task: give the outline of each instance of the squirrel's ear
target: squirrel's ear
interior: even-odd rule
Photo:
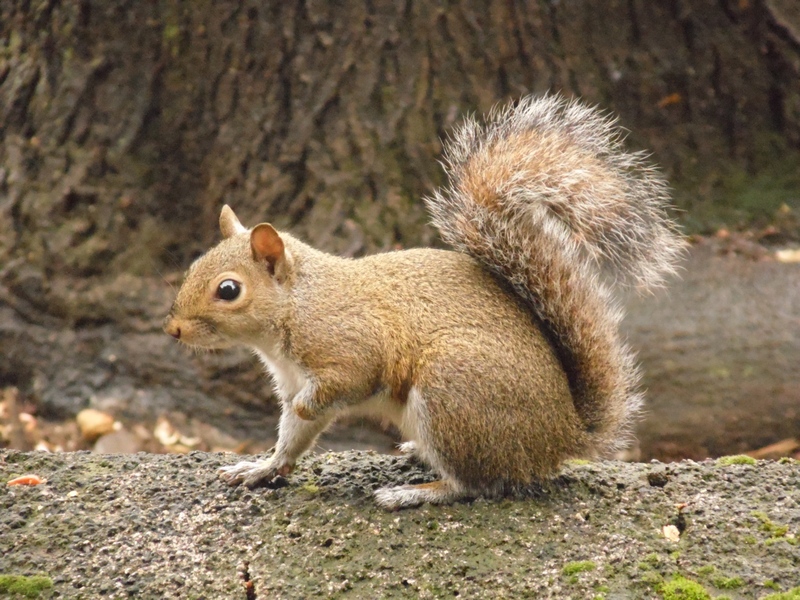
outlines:
[[[236,234],[248,231],[240,222],[230,207],[226,203],[223,207],[220,215],[219,222],[221,232],[224,238],[228,238]]]
[[[252,231],[250,235],[251,248],[254,259],[258,261],[266,261],[269,266],[272,273],[274,273],[276,266],[284,257],[284,244],[278,233],[273,226],[267,223],[263,223],[256,226]]]

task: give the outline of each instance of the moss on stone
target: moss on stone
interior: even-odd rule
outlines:
[[[317,485],[310,483],[309,483],[302,486],[301,485],[301,489],[310,494],[318,494],[320,490],[320,489]]]
[[[742,542],[745,544],[750,545],[754,545],[758,543],[758,541],[756,537],[751,535],[746,535],[742,537]]]
[[[717,459],[716,464],[719,466],[744,465],[756,465],[757,463],[756,459],[746,455],[734,455],[730,456],[725,456]]]
[[[781,592],[769,595],[761,598],[761,600],[800,600],[800,587],[796,587],[792,589],[785,592]]]
[[[793,545],[797,544],[794,536],[789,534],[789,529],[788,525],[779,525],[775,523],[769,518],[767,514],[761,511],[754,511],[750,514],[757,519],[760,523],[759,529],[769,534],[771,539],[766,540],[767,546],[779,541],[786,541]]]
[[[588,571],[595,570],[597,565],[591,561],[577,561],[565,564],[562,568],[562,575],[569,576]]]
[[[663,583],[663,578],[660,573],[651,570],[644,573],[641,578],[641,581],[646,584],[651,585],[655,587]]]
[[[647,555],[644,560],[651,565],[656,566],[661,563],[661,557],[658,553],[652,552]]]
[[[669,581],[661,585],[658,592],[663,596],[664,600],[710,600],[711,597],[707,590],[700,584],[682,576],[678,575]]]
[[[744,586],[744,581],[739,577],[727,577],[721,576],[713,579],[712,582],[715,587],[719,589],[734,589]]]
[[[28,598],[38,598],[43,590],[53,588],[53,583],[50,577],[43,575],[26,576],[20,575],[0,575],[0,592],[11,595],[15,594]]]

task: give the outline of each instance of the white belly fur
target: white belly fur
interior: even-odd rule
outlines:
[[[302,367],[292,359],[277,352],[267,352],[255,347],[255,352],[272,378],[274,391],[281,401],[286,401],[294,397],[307,383],[309,379]]]

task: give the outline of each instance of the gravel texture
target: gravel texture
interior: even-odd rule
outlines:
[[[303,460],[295,473],[273,487],[251,490],[228,487],[216,478],[217,467],[236,462],[240,457],[220,454],[98,456],[87,453],[44,454],[0,451],[0,483],[31,472],[48,480],[43,485],[0,487],[0,576],[45,575],[54,585],[41,591],[40,598],[195,598],[255,599],[333,597],[368,598],[660,598],[690,587],[698,597],[759,598],[800,586],[800,463],[791,461],[723,464],[719,462],[570,464],[557,479],[533,494],[494,501],[479,500],[442,507],[429,506],[393,513],[376,508],[369,492],[382,485],[429,481],[432,474],[407,458],[360,452],[314,455]],[[681,538],[671,542],[663,533],[669,525]]]

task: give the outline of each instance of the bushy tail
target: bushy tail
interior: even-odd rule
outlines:
[[[469,118],[454,134],[444,149],[451,185],[425,200],[436,225],[449,245],[472,256],[510,282],[544,322],[567,372],[576,409],[590,437],[588,451],[606,455],[624,444],[641,401],[634,355],[620,338],[618,327],[622,314],[610,286],[632,284],[644,289],[662,284],[664,276],[673,271],[685,245],[665,211],[669,200],[666,182],[646,162],[643,153],[625,153],[615,121],[586,106],[554,96],[525,98],[516,105],[491,113],[483,125]]]

